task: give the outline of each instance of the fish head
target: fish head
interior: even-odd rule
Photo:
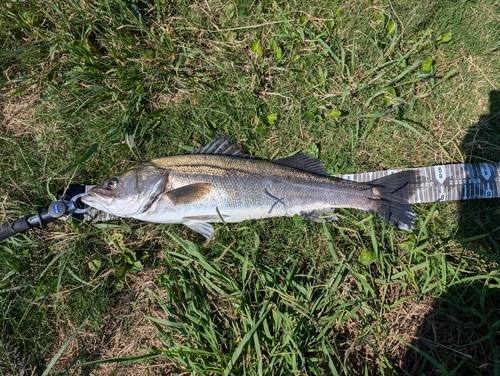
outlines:
[[[92,188],[87,195],[82,197],[81,201],[90,206],[117,216],[124,217],[133,217],[141,214],[149,210],[156,201],[166,192],[166,188],[168,181],[168,170],[151,164],[144,164],[133,168],[120,175],[109,178],[102,183]]]

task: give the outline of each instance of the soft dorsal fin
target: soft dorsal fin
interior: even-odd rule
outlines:
[[[328,174],[323,164],[317,159],[311,156],[299,153],[292,156],[280,159],[274,160],[272,162],[292,167],[309,172],[321,175],[328,175]]]
[[[199,148],[192,151],[193,154],[216,154],[231,155],[250,158],[253,156],[243,153],[242,148],[238,143],[232,141],[226,134],[222,136],[218,136],[213,139],[205,146]]]

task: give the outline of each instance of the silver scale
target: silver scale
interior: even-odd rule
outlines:
[[[500,166],[500,162],[495,163],[469,164],[455,164],[431,166],[411,169],[418,171],[420,177],[414,193],[409,199],[410,204],[426,203],[440,201],[449,201],[479,199],[498,198],[500,190],[499,182]],[[334,176],[344,179],[359,182],[365,182],[384,177],[391,174],[408,169],[393,169],[380,171],[338,175]],[[104,212],[100,212],[95,209],[92,209],[85,214],[85,219],[91,221],[104,221],[118,218]],[[89,185],[85,187],[87,193],[93,186]]]

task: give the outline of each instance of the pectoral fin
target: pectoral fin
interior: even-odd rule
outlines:
[[[213,227],[210,224],[206,222],[191,220],[186,220],[182,222],[182,223],[194,231],[197,232],[206,238],[210,238],[212,235],[214,231]]]
[[[188,204],[202,199],[208,195],[212,190],[214,186],[210,183],[196,183],[188,185],[166,192],[166,195],[175,205],[180,204]]]

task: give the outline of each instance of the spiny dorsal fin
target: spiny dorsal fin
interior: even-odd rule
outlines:
[[[280,159],[274,160],[272,162],[292,167],[309,172],[321,175],[328,175],[328,174],[323,164],[317,159],[311,156],[299,153],[292,156]]]
[[[212,191],[213,187],[212,183],[196,183],[188,185],[166,192],[166,195],[175,205],[180,204],[188,204],[202,199]]]
[[[212,140],[205,146],[199,148],[192,151],[193,154],[216,154],[231,155],[250,158],[253,156],[243,153],[242,148],[238,143],[232,141],[226,134],[222,136],[217,136]]]

